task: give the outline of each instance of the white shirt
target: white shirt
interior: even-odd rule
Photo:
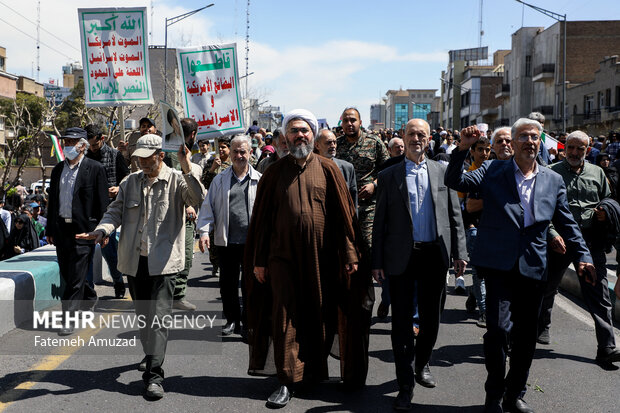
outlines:
[[[0,217],[4,223],[6,227],[8,232],[12,231],[11,230],[11,215],[9,211],[5,210],[2,208],[0,208]]]
[[[513,157],[514,172],[517,185],[517,189],[524,212],[524,226],[527,227],[535,223],[535,219],[533,207],[533,193],[535,185],[536,177],[538,173],[538,165],[535,163],[534,171],[527,176],[525,176],[516,163]]]

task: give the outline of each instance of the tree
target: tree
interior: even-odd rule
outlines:
[[[45,170],[41,158],[41,146],[45,143],[46,135],[42,132],[45,125],[52,123],[56,115],[55,105],[44,98],[21,92],[13,99],[0,99],[0,111],[5,117],[6,130],[12,138],[8,139],[4,162],[4,170],[0,176],[0,197],[17,185],[29,158],[34,154],[38,156],[42,171],[43,179],[45,179]],[[11,181],[10,174],[14,168],[18,168],[15,176]]]

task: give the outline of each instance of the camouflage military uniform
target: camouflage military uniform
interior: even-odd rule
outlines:
[[[337,138],[337,147],[336,158],[350,162],[354,167],[357,181],[358,195],[363,186],[372,182],[377,179],[378,171],[378,167],[388,159],[389,155],[386,147],[380,139],[375,136],[360,132],[360,138],[351,144],[344,135]],[[366,247],[370,249],[372,234],[372,227],[376,202],[376,193],[369,199],[359,199],[358,216],[363,236],[366,243]]]
[[[207,190],[209,189],[211,183],[217,174],[221,173],[232,165],[232,161],[230,155],[226,161],[221,163],[221,165],[212,172],[210,170],[215,158],[212,158],[207,161],[203,169],[203,173],[201,181]]]
[[[211,183],[217,174],[221,173],[232,165],[231,157],[229,155],[227,161],[220,163],[222,164],[211,173],[210,169],[213,164],[214,158],[208,160],[205,164],[201,181],[207,190],[208,191]],[[212,274],[216,276],[219,268],[219,262],[217,254],[217,249],[214,243],[214,233],[211,229],[209,236],[210,248],[208,249],[209,253],[209,259],[213,267]]]
[[[188,277],[192,266],[193,258],[194,239],[196,226],[196,220],[186,219],[185,235],[185,262],[184,269],[178,273],[175,279],[175,288],[173,296],[175,301],[183,300],[186,295]],[[171,168],[181,171],[182,170],[178,155],[176,152],[169,152],[165,154],[169,160]],[[191,206],[197,211],[200,209],[200,204]]]

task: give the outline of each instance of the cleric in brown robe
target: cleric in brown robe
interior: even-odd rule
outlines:
[[[249,375],[274,374],[272,367],[273,362],[281,385],[268,399],[267,406],[282,407],[288,403],[296,386],[302,382],[316,382],[328,378],[327,356],[331,353],[338,353],[341,361],[341,375],[346,386],[362,386],[365,382],[368,365],[368,338],[372,300],[368,293],[372,285],[370,271],[358,271],[359,254],[356,242],[358,229],[354,206],[342,174],[334,162],[312,152],[319,123],[312,113],[301,109],[291,111],[285,116],[283,124],[290,154],[268,168],[259,183],[246,246],[246,264],[249,268],[246,279],[248,310],[248,339],[250,346]],[[273,354],[273,360],[267,360],[268,354]]]

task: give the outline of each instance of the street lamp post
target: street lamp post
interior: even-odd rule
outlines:
[[[566,113],[567,102],[566,101],[566,82],[567,84],[566,75],[566,58],[567,52],[566,48],[567,30],[567,23],[566,14],[562,15],[545,9],[540,7],[529,4],[520,0],[514,0],[533,9],[559,22],[563,22],[563,29],[564,33],[563,40],[563,70],[562,93],[562,111],[563,131],[566,131],[567,118]]]
[[[164,57],[164,101],[168,101],[167,98],[167,33],[168,27],[188,17],[214,5],[214,3],[212,3],[203,7],[180,15],[170,18],[165,18],[165,34]]]

